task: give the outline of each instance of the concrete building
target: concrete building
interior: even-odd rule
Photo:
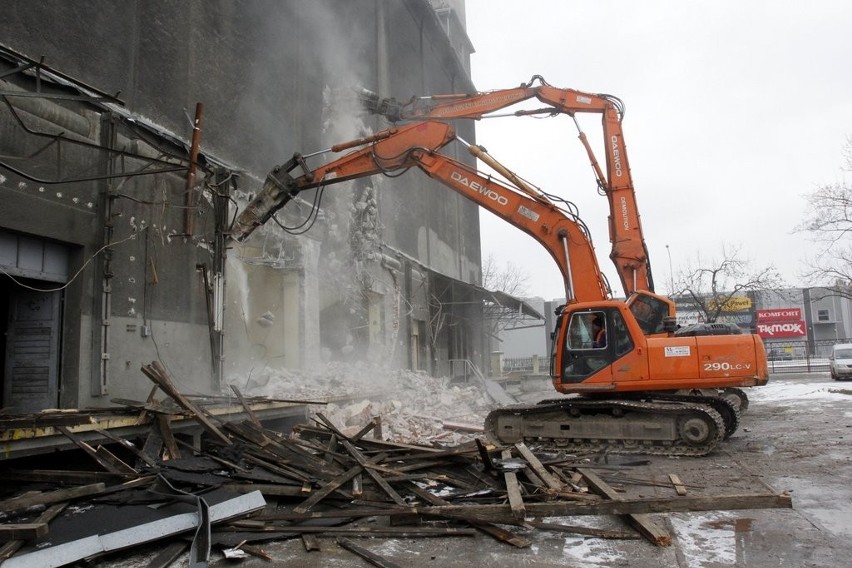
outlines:
[[[483,330],[478,209],[475,205],[418,173],[358,180],[305,196],[239,246],[227,238],[235,214],[260,187],[267,172],[296,152],[309,153],[384,127],[382,120],[361,113],[353,93],[359,86],[403,100],[414,94],[471,91],[469,56],[473,49],[464,31],[464,2],[333,0],[262,2],[179,0],[68,3],[10,0],[3,5],[4,22],[0,48],[0,308],[3,408],[10,412],[109,405],[112,397],[144,400],[151,386],[140,373],[140,364],[159,359],[188,392],[214,391],[233,377],[256,376],[271,368],[301,368],[329,360],[369,360],[441,374],[457,359],[480,359],[489,347]],[[461,137],[474,141],[473,125],[458,125]]]

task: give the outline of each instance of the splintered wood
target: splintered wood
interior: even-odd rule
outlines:
[[[376,565],[393,566],[392,562],[350,541],[357,537],[418,538],[489,536],[501,543],[518,548],[530,547],[538,530],[570,534],[586,538],[623,539],[645,538],[659,547],[671,544],[671,535],[649,515],[677,511],[792,507],[789,496],[772,494],[713,496],[686,495],[686,484],[675,474],[654,487],[662,497],[630,499],[614,488],[636,479],[617,475],[630,466],[595,465],[590,459],[558,453],[544,453],[522,443],[496,447],[479,438],[459,446],[411,445],[381,439],[382,417],[375,416],[355,434],[347,435],[320,412],[312,423],[300,424],[287,434],[267,428],[252,410],[252,400],[233,389],[248,419],[229,421],[206,412],[204,405],[179,392],[161,364],[143,366],[143,372],[157,387],[143,404],[141,418],[151,431],[140,440],[125,440],[108,431],[98,431],[100,443],[89,443],[62,426],[56,428],[89,458],[91,471],[0,469],[0,481],[9,485],[40,482],[39,490],[3,496],[0,505],[0,540],[9,542],[0,549],[0,561],[45,538],[51,522],[71,500],[96,500],[109,493],[111,503],[153,499],[184,501],[216,490],[226,496],[263,494],[267,504],[260,510],[239,513],[211,527],[209,545],[275,560],[273,553],[251,546],[252,542],[300,538],[305,554],[320,554],[324,548],[337,545]],[[194,419],[207,435],[201,448],[189,445],[172,434],[169,416],[153,396],[162,392]],[[626,521],[613,529],[569,525],[554,518],[585,515],[613,515]],[[161,549],[169,560],[184,549],[184,541],[176,541],[174,546]],[[32,509],[33,505],[51,506],[39,516]],[[44,489],[53,482],[57,490]]]

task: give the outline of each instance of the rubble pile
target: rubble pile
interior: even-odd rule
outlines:
[[[456,444],[470,441],[482,425],[487,414],[494,406],[478,382],[459,383],[448,377],[433,377],[422,372],[386,369],[364,363],[349,364],[332,363],[322,368],[304,371],[281,370],[267,372],[238,386],[248,395],[276,398],[296,398],[329,401],[321,410],[339,429],[350,434],[365,426],[375,416],[382,416],[384,440],[409,443],[429,443],[437,441]],[[448,424],[458,427],[444,428]]]
[[[380,566],[398,565],[369,548],[374,541],[352,541],[363,537],[396,539],[403,545],[409,539],[471,537],[485,535],[508,547],[529,548],[534,533],[555,531],[602,539],[645,539],[659,546],[669,546],[672,536],[646,513],[658,512],[791,507],[790,496],[771,494],[711,496],[689,494],[697,487],[673,474],[661,497],[626,498],[617,487],[638,480],[617,475],[630,464],[595,463],[601,457],[544,453],[520,443],[498,448],[477,437],[463,444],[415,444],[387,441],[383,429],[390,422],[370,404],[358,404],[357,423],[370,416],[357,432],[339,427],[321,411],[289,433],[267,429],[254,413],[252,398],[233,388],[245,412],[228,420],[177,390],[164,368],[155,361],[141,370],[174,405],[145,403],[139,419],[149,427],[141,440],[129,440],[103,429],[94,445],[82,439],[71,426],[53,426],[84,452],[75,468],[63,461],[48,469],[3,468],[0,472],[0,558],[5,567],[60,566],[86,560],[87,565],[124,563],[121,554],[151,554],[149,566],[167,566],[188,555],[191,566],[207,566],[214,553],[230,560],[251,557],[277,562],[272,542],[300,539],[306,554],[351,553]],[[177,408],[204,432],[203,445],[183,442],[170,429],[170,415]],[[618,529],[570,525],[557,519],[585,515],[615,515],[626,523]]]

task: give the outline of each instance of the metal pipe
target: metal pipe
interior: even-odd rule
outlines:
[[[559,237],[562,241],[564,254],[566,262],[566,302],[573,301],[574,297],[573,288],[573,281],[570,257],[568,245],[568,234],[563,230],[559,232]]]

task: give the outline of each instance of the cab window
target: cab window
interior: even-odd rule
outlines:
[[[665,331],[664,327],[665,319],[668,315],[668,305],[663,301],[654,297],[639,293],[633,298],[630,306],[630,310],[645,335],[660,333]]]

